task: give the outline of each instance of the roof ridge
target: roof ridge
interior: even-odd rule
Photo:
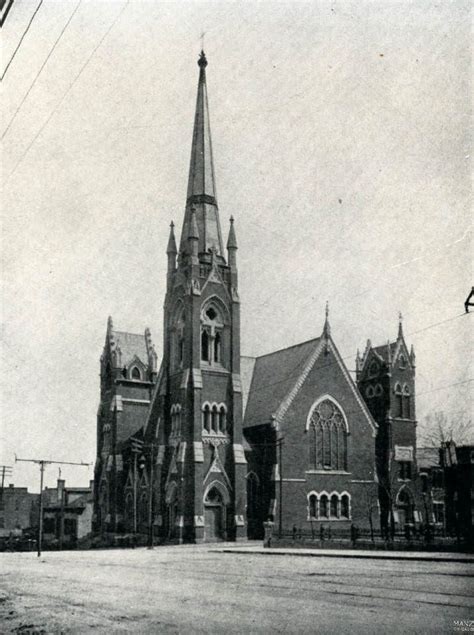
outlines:
[[[256,356],[254,359],[259,359],[280,353],[297,347],[302,346],[311,342],[316,342],[320,340],[321,338],[319,335],[318,337],[312,338],[304,341],[297,344],[292,345],[261,355]]]

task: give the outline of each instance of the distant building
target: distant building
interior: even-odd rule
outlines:
[[[64,480],[58,479],[56,488],[46,488],[43,493],[43,532],[45,542],[55,541],[60,546],[74,546],[77,541],[90,535],[92,531],[93,499],[93,480],[88,487],[66,487]]]
[[[446,512],[446,525],[448,532],[468,541],[474,546],[474,445],[457,446],[452,442],[442,443],[441,454],[441,463],[444,469]]]
[[[423,519],[425,523],[429,523],[433,525],[437,531],[446,531],[446,516],[445,511],[446,507],[445,498],[446,494],[445,490],[444,473],[440,455],[440,449],[432,447],[425,447],[421,448],[417,448],[417,460],[421,486],[421,494],[423,502]]]
[[[39,495],[28,492],[27,488],[18,487],[11,484],[3,489],[0,495],[0,537],[7,536],[11,533],[20,533],[24,530],[37,525],[37,518],[35,513],[36,505]]]

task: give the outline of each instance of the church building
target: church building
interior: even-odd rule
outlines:
[[[152,533],[159,541],[188,542],[261,538],[265,521],[272,520],[280,531],[320,529],[321,524],[348,530],[351,524],[371,526],[375,498],[380,491],[382,516],[387,517],[393,497],[410,519],[415,503],[408,487],[397,492],[388,487],[387,461],[397,461],[405,483],[413,464],[407,448],[414,448],[414,352],[408,353],[401,332],[396,343],[373,349],[369,343],[364,357],[357,360],[357,384],[351,377],[332,337],[327,309],[321,333],[312,340],[258,358],[241,357],[240,304],[236,230],[231,216],[224,247],[216,190],[206,80],[207,57],[201,52],[190,166],[184,217],[178,241],[171,221],[167,252],[167,280],[163,319],[163,342],[160,361],[148,328],[139,335],[116,330],[110,317],[101,362],[101,394],[97,420],[96,496],[94,522],[97,533]]]

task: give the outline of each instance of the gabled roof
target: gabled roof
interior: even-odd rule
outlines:
[[[121,354],[121,360],[122,366],[128,366],[136,356],[140,360],[145,367],[148,367],[148,356],[145,336],[142,334],[136,334],[127,332],[117,331],[114,330],[113,333],[115,337],[116,345],[120,348]]]
[[[309,341],[259,357],[254,360],[253,374],[244,414],[244,427],[249,427],[270,422],[276,412],[297,381],[303,367],[311,354],[319,344],[320,337]],[[251,365],[247,363],[247,370],[250,370]]]
[[[388,348],[390,345],[390,356],[392,359],[396,348],[397,342],[391,342],[393,343],[381,345],[373,348],[373,351],[377,354],[387,363],[389,362]]]

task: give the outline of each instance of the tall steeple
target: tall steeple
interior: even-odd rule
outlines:
[[[224,260],[224,254],[216,194],[208,102],[206,80],[206,68],[208,63],[205,55],[202,50],[198,61],[199,71],[199,76],[189,174],[185,215],[180,244],[180,251],[186,251],[187,234],[186,230],[191,220],[191,209],[195,208],[195,215],[199,237],[198,251],[200,255],[213,252]]]

